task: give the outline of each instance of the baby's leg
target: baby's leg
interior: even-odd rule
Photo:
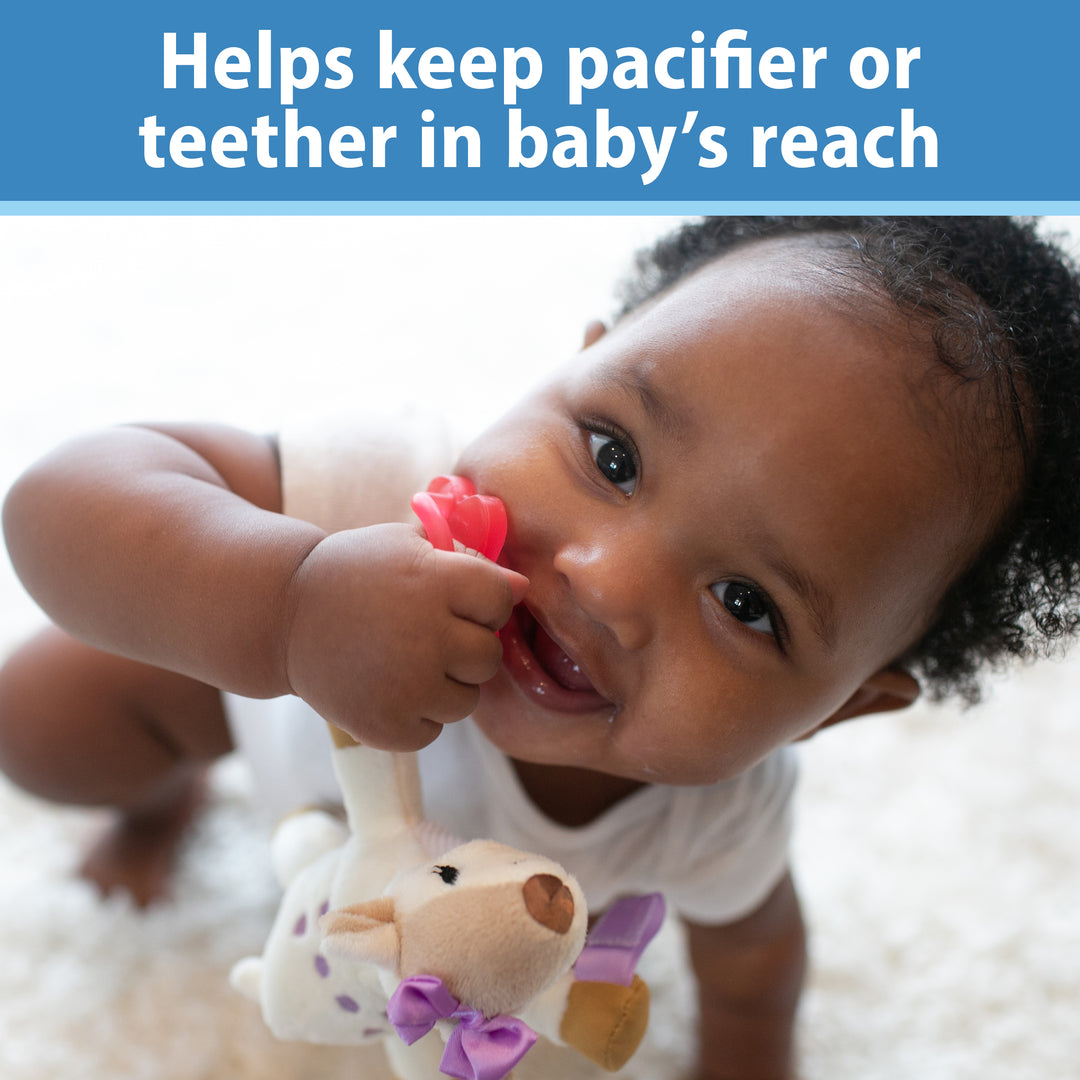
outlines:
[[[207,764],[232,748],[219,691],[189,678],[104,653],[79,642],[50,627],[15,652],[0,671],[0,767],[15,783],[46,799],[72,804],[115,807],[119,813],[115,824],[90,851],[81,870],[106,893],[118,888],[128,890],[141,906],[164,894],[177,850],[201,803]]]

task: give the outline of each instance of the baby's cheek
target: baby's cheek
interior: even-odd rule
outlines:
[[[680,686],[677,679],[665,679],[651,705],[645,704],[643,721],[627,729],[624,745],[627,755],[639,760],[654,782],[688,785],[710,784],[735,777],[790,740],[789,725],[779,718],[766,687],[739,685],[729,678],[705,681],[689,678]]]
[[[642,782],[680,785],[699,785],[713,783],[727,770],[719,729],[702,729],[701,725],[687,722],[685,715],[680,715],[677,707],[669,707],[654,715],[645,715],[638,718],[616,716],[612,722],[612,736],[619,755]]]

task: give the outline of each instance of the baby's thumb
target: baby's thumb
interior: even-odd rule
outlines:
[[[524,575],[518,572],[505,567],[500,566],[499,568],[511,586],[514,605],[519,603],[523,600],[529,586],[529,579]]]

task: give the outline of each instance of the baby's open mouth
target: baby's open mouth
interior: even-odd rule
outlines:
[[[541,625],[535,623],[531,644],[533,651],[542,667],[554,680],[567,689],[581,691],[594,691],[592,684],[577,664],[549,634]]]
[[[561,712],[588,712],[611,709],[611,702],[597,691],[588,677],[575,660],[531,613],[524,605],[519,605],[501,635],[504,647],[504,663],[512,677],[528,696],[550,709]]]

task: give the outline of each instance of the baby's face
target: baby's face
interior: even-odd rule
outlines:
[[[926,379],[929,351],[884,306],[863,320],[851,317],[827,275],[811,272],[805,240],[754,243],[707,266],[591,344],[552,381],[475,440],[458,469],[505,502],[511,526],[502,561],[530,577],[530,589],[502,636],[505,662],[496,678],[484,686],[475,720],[494,743],[514,758],[544,764],[575,765],[641,781],[699,785],[738,774],[777,747],[810,733],[840,711],[896,705],[876,695],[874,677],[922,633],[944,588],[982,538],[952,454],[947,420]],[[910,686],[903,675],[887,685]]]

